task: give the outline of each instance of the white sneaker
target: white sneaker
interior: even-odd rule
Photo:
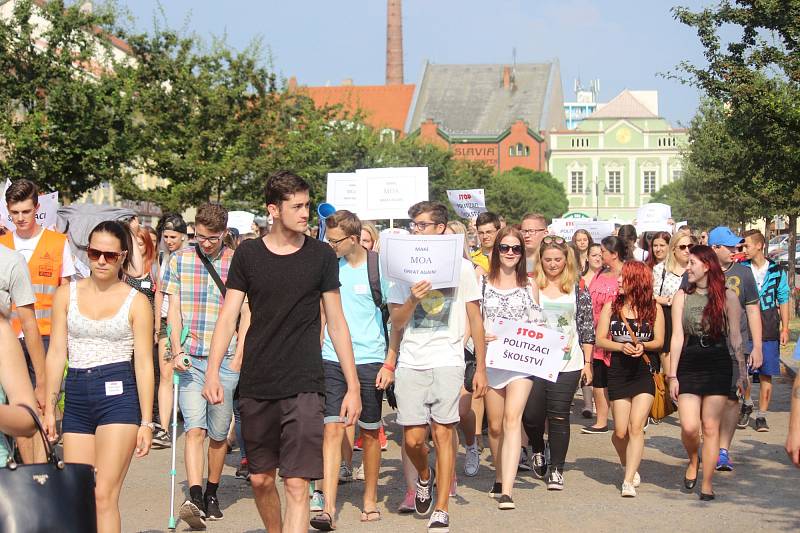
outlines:
[[[627,482],[623,482],[621,490],[621,497],[636,497],[636,490],[633,484]]]
[[[634,475],[632,482],[632,484],[634,488],[638,488],[639,487],[641,483],[641,479],[638,470]]]
[[[364,467],[362,463],[361,465],[352,470],[352,478],[353,480],[364,481],[365,479],[364,471]]]
[[[352,467],[347,465],[344,461],[340,463],[339,478],[339,483],[345,483],[349,482],[353,480],[353,474]]]
[[[473,477],[476,476],[479,470],[480,460],[480,455],[476,443],[473,443],[473,445],[464,447],[466,450],[464,466],[464,474],[469,477]]]

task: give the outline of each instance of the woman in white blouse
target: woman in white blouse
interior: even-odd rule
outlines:
[[[653,268],[653,291],[656,302],[662,306],[665,318],[664,345],[666,350],[661,357],[662,369],[669,368],[669,349],[672,330],[671,317],[671,307],[673,298],[680,288],[682,279],[687,267],[691,248],[693,244],[691,237],[679,232],[670,239],[669,246],[665,261],[656,264]]]

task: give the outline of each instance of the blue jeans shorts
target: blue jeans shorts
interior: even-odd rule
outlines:
[[[780,344],[778,340],[773,340],[771,341],[763,341],[762,344],[763,362],[761,367],[754,372],[761,375],[774,376],[781,376],[780,362]]]
[[[224,358],[220,369],[220,379],[224,394],[224,400],[222,404],[214,405],[209,404],[202,394],[208,362],[207,358],[191,356],[192,365],[187,371],[179,372],[179,406],[184,419],[184,431],[197,428],[206,430],[211,439],[219,442],[226,439],[233,414],[233,394],[239,379],[239,373],[230,369],[231,357]]]
[[[141,420],[138,394],[131,362],[121,362],[84,369],[68,368],[65,386],[66,396],[63,423],[63,433],[94,434],[98,426],[112,424],[132,424],[138,426]]]
[[[357,375],[359,380],[362,406],[362,410],[358,422],[359,427],[369,430],[378,430],[382,425],[382,407],[383,391],[375,387],[376,378],[384,363],[378,362],[356,365]],[[339,363],[323,360],[326,393],[325,399],[324,424],[342,422],[339,416],[343,400],[347,390],[347,385],[341,367]]]

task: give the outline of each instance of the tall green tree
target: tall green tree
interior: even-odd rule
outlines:
[[[106,9],[83,12],[74,4],[67,6],[63,0],[41,3],[30,0],[17,0],[9,17],[0,19],[0,148],[0,173],[11,179],[27,178],[37,182],[44,190],[59,191],[65,201],[73,200],[86,191],[127,171],[131,144],[125,132],[130,118],[119,80],[113,72],[117,66],[112,54],[112,45],[107,31],[115,22],[114,12]]]
[[[487,208],[491,211],[505,216],[509,223],[519,223],[526,212],[539,212],[549,219],[557,218],[567,211],[569,205],[563,185],[548,172],[538,172],[524,168],[518,167],[511,170],[499,173],[491,180],[491,184],[486,190]]]

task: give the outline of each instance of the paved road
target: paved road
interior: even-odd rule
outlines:
[[[713,532],[800,531],[800,471],[789,464],[783,448],[788,420],[790,382],[788,378],[777,379],[769,433],[756,433],[752,428],[737,432],[732,453],[736,471],[717,475],[715,485],[717,501],[702,504],[696,495],[681,490],[685,459],[675,418],[649,428],[643,464],[640,469],[642,484],[635,499],[622,499],[619,495],[621,472],[608,435],[584,435],[579,433],[580,416],[573,416],[573,436],[566,464],[566,491],[550,492],[527,471],[518,476],[514,497],[518,508],[514,511],[499,511],[486,493],[494,478],[485,449],[480,474],[474,478],[459,477],[458,497],[451,504],[451,530],[455,532],[606,531],[698,531]],[[338,531],[370,533],[374,531],[425,531],[426,520],[394,513],[404,491],[397,442],[400,436],[392,412],[385,417],[391,446],[383,455],[379,493],[383,519],[378,525],[358,523],[362,489],[360,481],[340,486]],[[155,450],[145,460],[135,460],[127,477],[121,503],[124,532],[153,532],[166,530],[169,504],[169,450]],[[224,521],[210,524],[209,532],[263,532],[248,484],[234,478],[235,456],[229,455],[221,483],[220,497],[225,515]],[[182,460],[179,455],[179,478],[183,473]],[[178,532],[187,530],[184,524],[178,524]],[[461,470],[463,455],[457,464]],[[186,490],[185,483],[178,490]]]

